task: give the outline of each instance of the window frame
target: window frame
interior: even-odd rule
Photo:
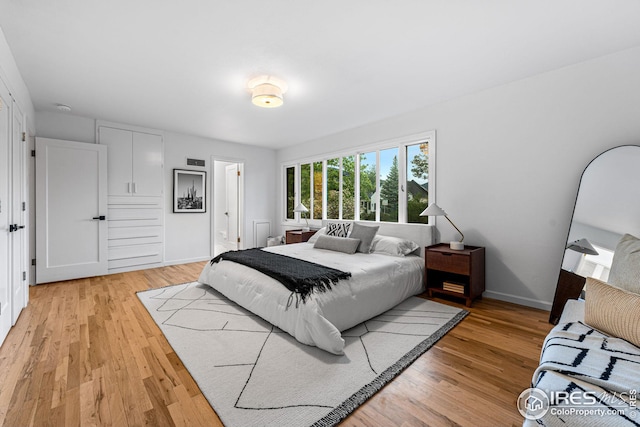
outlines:
[[[343,220],[343,158],[355,155],[354,188],[354,221],[371,222],[380,222],[380,151],[394,148],[398,149],[398,223],[407,223],[408,217],[406,188],[407,174],[407,150],[409,146],[427,142],[429,146],[428,151],[429,160],[428,165],[428,184],[429,204],[436,202],[436,130],[431,130],[384,141],[355,147],[345,150],[317,155],[286,162],[282,164],[283,186],[283,195],[281,205],[284,209],[283,225],[306,225],[300,213],[294,211],[294,219],[287,219],[287,169],[293,167],[295,176],[294,199],[294,207],[300,203],[301,191],[301,165],[310,164],[311,177],[310,184],[310,196],[311,206],[306,206],[310,211],[309,218],[312,212],[314,195],[313,180],[314,163],[322,162],[322,219],[308,219],[310,226],[320,227],[323,220],[327,219],[328,198],[327,185],[327,161],[338,158],[339,162],[339,220]],[[376,210],[375,221],[360,219],[360,155],[376,152]],[[434,223],[433,217],[429,217],[428,225]]]

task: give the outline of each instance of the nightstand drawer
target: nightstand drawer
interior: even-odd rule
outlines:
[[[470,267],[469,256],[465,254],[444,253],[433,251],[427,251],[427,268],[437,270],[466,275],[470,274]]]

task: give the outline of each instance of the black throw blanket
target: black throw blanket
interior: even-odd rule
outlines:
[[[315,292],[324,292],[331,289],[331,285],[335,285],[339,280],[351,277],[351,273],[342,271],[299,259],[254,248],[249,249],[222,253],[211,260],[211,265],[222,260],[229,260],[255,269],[280,282],[294,294],[304,302],[309,295]]]

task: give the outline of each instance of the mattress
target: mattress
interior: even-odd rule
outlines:
[[[357,253],[351,255],[315,248],[309,242],[264,248],[263,250],[305,260],[351,273],[352,278],[337,283],[330,292],[315,293],[304,303],[291,302],[291,292],[277,281],[251,268],[229,261],[223,260],[213,265],[207,264],[200,275],[198,281],[211,287],[235,302],[288,333],[302,343],[315,346],[335,354],[342,354],[345,343],[341,336],[341,332],[382,313],[413,295],[423,292],[424,261],[421,257],[413,255],[402,257],[376,253],[367,254]]]

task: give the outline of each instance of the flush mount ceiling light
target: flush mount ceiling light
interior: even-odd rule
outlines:
[[[258,106],[268,108],[273,108],[281,106],[283,103],[283,94],[287,91],[287,86],[285,82],[272,76],[260,76],[250,80],[247,85],[248,90],[252,93],[252,103]]]
[[[65,112],[71,112],[72,110],[70,106],[63,104],[56,104],[56,108],[60,111]]]

